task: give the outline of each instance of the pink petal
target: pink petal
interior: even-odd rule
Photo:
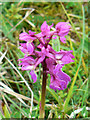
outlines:
[[[22,47],[26,48],[26,43],[19,43]]]
[[[41,49],[43,46],[44,45],[40,44],[36,47],[39,48]]]
[[[35,67],[39,64],[45,59],[45,55],[42,55],[37,61],[35,65]]]
[[[49,53],[47,53],[46,56],[50,58],[55,59],[53,54]]]
[[[20,40],[29,41],[30,39],[30,37],[28,33],[24,32],[20,34],[19,37]]]
[[[55,61],[53,59],[49,58],[46,59],[47,68],[48,68],[50,72],[53,72],[53,70],[55,66],[54,63],[55,65]]]
[[[65,40],[67,39],[64,37],[60,37],[60,39],[62,43],[66,43]]]
[[[71,81],[70,77],[65,73],[61,70],[60,70],[57,75],[61,81],[62,80],[63,80],[67,82],[67,81]]]
[[[28,54],[27,50],[28,49],[26,49],[21,46],[19,48],[22,52],[26,54],[27,52]]]
[[[28,31],[29,35],[33,35],[37,32],[33,32],[30,30]]]
[[[34,65],[29,65],[22,67],[22,70],[33,70],[34,69]]]
[[[31,43],[27,42],[27,49],[30,55],[33,53],[34,49],[33,45]]]
[[[54,36],[53,38],[52,36],[52,39],[56,39],[57,37],[58,36]]]
[[[30,73],[31,77],[31,80],[32,78],[34,82],[33,82],[34,84],[37,80],[37,77],[33,70],[32,69]]]

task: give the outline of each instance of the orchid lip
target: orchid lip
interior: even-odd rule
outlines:
[[[22,67],[22,70],[34,70],[34,66],[30,65],[32,66],[28,65],[27,67]]]
[[[61,59],[63,55],[64,54],[57,54],[55,55],[56,59]]]
[[[63,64],[64,63],[60,60],[55,61],[59,64]]]

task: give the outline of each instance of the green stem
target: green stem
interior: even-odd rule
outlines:
[[[40,114],[39,118],[44,118],[45,117],[45,113],[44,109],[45,105],[45,101],[46,89],[46,85],[47,75],[46,71],[47,67],[45,60],[43,62],[43,75],[42,88],[41,100],[40,107]]]

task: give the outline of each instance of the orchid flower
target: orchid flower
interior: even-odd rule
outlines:
[[[75,61],[71,59],[75,57],[71,54],[74,51],[66,51],[60,50],[62,51],[57,52],[54,50],[52,48],[49,44],[47,44],[49,38],[51,38],[50,40],[52,39],[53,35],[57,35],[61,37],[60,38],[61,42],[65,43],[65,38],[64,38],[68,33],[70,29],[70,25],[67,24],[69,23],[64,22],[60,22],[55,26],[56,30],[57,31],[50,31],[50,30],[53,25],[53,23],[50,27],[46,22],[46,20],[41,26],[41,33],[37,34],[34,34],[36,33],[29,30],[27,34],[26,32],[20,34],[19,37],[20,41],[21,40],[27,41],[24,43],[20,43],[21,46],[19,47],[21,51],[25,54],[25,57],[21,59],[18,59],[22,61],[23,62],[19,65],[22,65],[22,70],[33,70],[33,75],[31,71],[30,75],[35,82],[37,79],[36,75],[34,75],[35,74],[34,72],[35,68],[47,58],[48,58],[47,61],[49,60],[51,65],[52,62],[50,61],[54,60],[55,64],[54,69],[53,67],[52,71],[50,69],[51,79],[51,83],[50,86],[51,86],[53,80],[53,83],[57,82],[55,83],[57,84],[53,84],[54,85],[58,84],[57,83],[58,81],[60,84],[61,79],[60,78],[60,74],[59,76],[55,77],[51,73],[51,71],[53,74],[53,70],[54,72],[56,66],[59,65],[62,67],[59,69],[58,69],[57,73],[61,73],[63,74],[64,78],[63,76],[63,85],[66,78],[66,73],[62,73],[63,72],[61,70],[64,65],[70,63],[70,62],[74,62]],[[40,42],[41,40],[41,42],[36,48],[37,48],[41,49],[39,51],[35,50],[35,46],[34,45],[33,41],[34,41],[38,38]],[[63,89],[62,87],[59,89],[58,88],[58,86],[56,87],[50,87],[51,88],[55,90],[56,90],[56,89],[61,90]],[[47,70],[48,68],[48,62],[46,62],[47,64]],[[34,58],[32,57],[33,55],[34,57]],[[36,77],[33,77],[34,76]],[[58,77],[58,80],[57,78]]]
[[[28,71],[29,69],[32,80],[33,78],[33,82],[34,84],[37,80],[37,77],[34,71],[39,64],[41,63],[43,68],[43,72],[42,89],[41,106],[40,113],[40,117],[44,117],[44,112],[45,100],[46,82],[47,78],[47,74],[50,74],[51,77],[50,82],[50,88],[55,90],[62,90],[66,89],[68,84],[71,80],[69,76],[70,75],[68,75],[62,71],[62,69],[65,64],[68,64],[75,61],[73,60],[74,56],[72,54],[73,51],[67,51],[61,50],[58,52],[55,51],[49,44],[50,40],[55,39],[56,39],[56,35],[60,37],[60,41],[63,43],[66,43],[66,39],[65,36],[69,33],[70,29],[71,26],[66,22],[59,22],[55,27],[56,30],[52,31],[50,30],[53,25],[53,23],[50,27],[45,21],[41,26],[41,32],[37,34],[36,33],[29,30],[27,34],[26,32],[20,34],[19,37],[19,39],[25,41],[24,43],[20,43],[21,46],[19,47],[20,49],[24,54],[24,58],[18,59],[21,61],[23,61],[18,65],[20,65],[23,67],[20,69]],[[34,43],[35,40],[39,40],[39,42],[40,42],[38,46],[35,46]]]

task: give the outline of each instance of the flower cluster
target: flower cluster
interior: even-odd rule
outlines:
[[[20,34],[19,39],[25,41],[25,43],[20,43],[21,46],[19,47],[21,51],[25,54],[23,59],[18,59],[22,61],[19,65],[22,65],[22,70],[30,70],[30,74],[32,79],[33,79],[34,83],[36,82],[37,78],[36,74],[34,72],[35,68],[41,63],[43,67],[43,61],[45,60],[47,67],[46,65],[47,70],[47,74],[50,74],[51,78],[50,83],[50,88],[55,90],[55,92],[58,88],[58,90],[62,90],[66,88],[68,84],[69,81],[71,81],[69,76],[65,73],[62,71],[62,67],[66,64],[70,63],[75,61],[71,59],[75,57],[71,54],[74,51],[67,51],[61,50],[58,52],[55,51],[49,44],[49,43],[52,38],[55,39],[56,39],[56,36],[60,36],[60,41],[64,43],[65,43],[66,39],[65,37],[68,33],[70,30],[70,25],[66,22],[59,22],[55,27],[55,29],[57,30],[53,31],[50,30],[53,25],[53,24],[50,26],[49,27],[45,20],[45,22],[41,25],[41,32],[38,34],[29,30],[27,34],[26,32]],[[36,48],[34,45],[33,41],[37,40],[38,39],[40,43]],[[54,34],[54,38],[53,36]]]

